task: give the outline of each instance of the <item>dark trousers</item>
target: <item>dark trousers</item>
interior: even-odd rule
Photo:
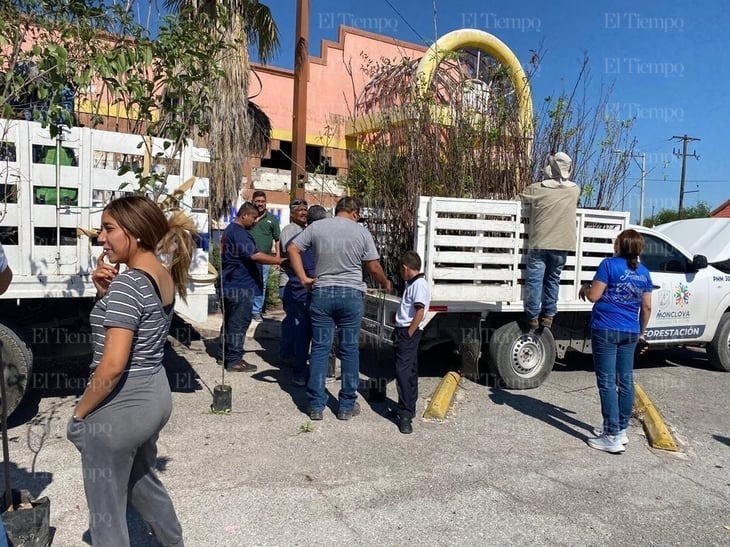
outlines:
[[[231,291],[224,295],[223,302],[223,312],[222,339],[225,343],[224,366],[228,367],[242,360],[244,356],[244,346],[246,333],[252,319],[253,296],[250,291],[244,290]]]
[[[412,419],[415,415],[418,392],[418,348],[423,331],[419,329],[409,338],[407,327],[396,327],[395,332],[396,342],[395,369],[398,398],[398,417]]]

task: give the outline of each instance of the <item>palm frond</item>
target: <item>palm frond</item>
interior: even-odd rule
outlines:
[[[248,149],[250,155],[263,156],[268,152],[270,144],[270,137],[272,128],[271,121],[267,114],[257,105],[250,100],[248,103],[248,114],[250,122],[252,126],[252,133]]]

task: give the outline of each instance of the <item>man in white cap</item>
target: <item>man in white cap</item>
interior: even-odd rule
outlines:
[[[571,175],[572,159],[562,151],[550,156],[548,164],[544,170],[546,179],[529,185],[520,196],[522,201],[530,205],[529,222],[529,233],[524,305],[527,324],[531,330],[539,327],[550,328],[556,315],[561,273],[566,262],[568,252],[576,250],[576,210],[581,188],[568,179]]]

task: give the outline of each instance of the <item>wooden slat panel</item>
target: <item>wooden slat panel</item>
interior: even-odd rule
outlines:
[[[477,200],[450,198],[432,198],[433,202],[433,213],[440,213],[444,212],[453,213],[482,214],[488,214],[504,216],[518,214],[521,209],[519,203],[515,201]]]
[[[507,237],[501,238],[477,236],[470,237],[464,236],[453,236],[435,235],[433,243],[435,247],[459,247],[467,249],[480,248],[498,248],[511,249],[513,246],[513,238]]]
[[[468,218],[450,218],[438,217],[435,220],[437,230],[460,230],[474,232],[504,232],[512,234],[516,231],[516,221],[510,221],[486,219]]]
[[[515,261],[515,257],[511,252],[497,253],[481,253],[477,252],[471,253],[467,253],[455,251],[436,251],[434,254],[434,260],[436,263],[475,264],[505,264],[512,265]]]
[[[33,205],[34,226],[43,227],[56,226],[56,209],[54,205]],[[80,210],[76,207],[68,207],[70,208],[61,207],[60,222],[61,227],[75,227],[79,226]]]
[[[431,297],[432,301],[448,301],[448,300],[461,301],[495,302],[508,301],[512,300],[512,287],[494,284],[467,285],[459,284],[443,284],[432,286]]]
[[[432,283],[438,283],[439,281],[458,280],[463,280],[467,282],[476,281],[502,281],[506,283],[513,281],[513,270],[509,269],[457,268],[442,268],[438,267],[434,267]]]
[[[621,231],[613,228],[606,228],[584,227],[583,230],[583,235],[584,239],[591,238],[601,238],[610,239],[612,242]]]
[[[135,188],[137,188],[137,180],[133,172],[129,172],[122,176],[119,176],[115,170],[103,169],[96,168],[92,170],[93,184],[93,188],[97,190],[118,190],[122,184],[127,183],[130,185],[124,189],[130,191]]]
[[[121,134],[101,131],[97,132],[95,131],[93,135],[93,147],[94,151],[114,152],[122,154],[127,154],[140,156],[144,154],[145,149],[143,136],[128,134]]]
[[[587,253],[595,253],[610,256],[613,254],[613,244],[602,243],[584,242],[581,247],[584,255]]]

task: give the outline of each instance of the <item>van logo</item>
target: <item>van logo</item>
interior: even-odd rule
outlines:
[[[675,287],[674,296],[676,305],[680,307],[687,305],[689,305],[689,301],[691,296],[691,293],[687,284],[680,283]]]

